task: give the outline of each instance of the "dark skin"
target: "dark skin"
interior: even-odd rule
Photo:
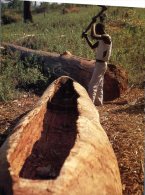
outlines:
[[[103,43],[110,44],[111,43],[110,39],[103,34],[106,34],[105,31],[100,31],[102,32],[97,32],[95,33],[102,36],[95,37],[93,36],[91,37],[97,40],[103,40],[105,42]],[[88,44],[91,48],[92,49],[94,49],[98,47],[99,43],[98,41],[96,43],[92,44],[88,37],[87,33],[83,33],[83,36],[86,40]]]
[[[98,41],[94,44],[92,44],[88,37],[88,36],[85,32],[83,35],[86,40],[88,44],[91,48],[92,49],[94,49],[98,47],[99,43]],[[97,37],[94,39],[100,40],[103,38],[101,37]]]

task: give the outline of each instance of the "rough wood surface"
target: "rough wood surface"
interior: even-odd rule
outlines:
[[[23,59],[28,56],[35,56],[40,64],[42,64],[45,73],[46,73],[50,71],[55,77],[56,78],[63,75],[72,77],[74,79],[82,85],[87,89],[90,80],[95,66],[95,62],[94,60],[90,60],[71,55],[69,52],[65,52],[65,53],[61,55],[62,54],[51,53],[42,51],[38,51],[19,46],[15,46],[17,45],[3,43],[3,46],[7,48],[7,50],[19,51],[21,54],[22,59]],[[104,99],[105,101],[112,100],[119,97],[122,94],[127,90],[128,84],[128,76],[126,71],[120,66],[112,65],[113,64],[108,64],[108,69],[105,75],[104,86]]]
[[[79,84],[68,77],[60,77],[49,86],[34,109],[23,118],[17,125],[13,131],[13,133],[0,148],[0,193],[8,195],[39,195],[37,194],[48,195],[54,194],[57,195],[81,195],[79,194],[88,195],[122,195],[122,188],[118,166],[114,152],[106,134],[99,122],[99,115],[97,110],[90,99],[85,89]],[[50,168],[51,166],[56,170],[56,174],[52,179],[50,176],[51,171],[48,170],[49,177],[42,178],[33,176],[38,170],[40,174],[40,169]],[[36,163],[34,159],[37,161],[42,158],[45,158],[47,164],[42,164],[41,160]],[[34,172],[31,170],[34,162],[37,170]]]

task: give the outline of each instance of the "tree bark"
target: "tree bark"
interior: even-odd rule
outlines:
[[[31,2],[29,1],[24,1],[24,12],[23,10],[24,18],[24,23],[31,22],[33,22],[31,11]]]
[[[22,60],[27,57],[31,56],[37,58],[39,64],[42,64],[44,72],[45,73],[49,72],[53,75],[55,79],[59,77],[64,75],[72,77],[74,79],[82,85],[87,89],[95,66],[95,60],[91,60],[72,55],[68,52],[66,52],[63,54],[59,54],[35,50],[29,49],[24,47],[18,46],[11,44],[4,44],[2,45],[8,49],[6,50],[11,50],[20,52],[21,58]],[[118,65],[108,64],[108,69],[106,73],[105,72],[104,83],[104,101],[110,101],[115,99],[119,97],[127,90],[128,86],[128,77],[127,73],[122,67]]]

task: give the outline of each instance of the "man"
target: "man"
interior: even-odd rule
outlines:
[[[95,105],[98,106],[103,105],[103,89],[104,75],[107,69],[107,63],[110,57],[112,48],[112,44],[111,37],[105,32],[105,28],[104,24],[100,23],[96,24],[93,24],[92,29],[91,37],[98,41],[94,44],[92,44],[88,37],[86,33],[83,33],[83,38],[84,36],[89,46],[95,51],[96,55],[96,63],[94,71],[88,87],[88,92],[90,97]]]

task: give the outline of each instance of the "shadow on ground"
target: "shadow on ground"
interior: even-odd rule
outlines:
[[[8,136],[12,135],[14,132],[13,130],[17,123],[31,110],[27,111],[26,112],[22,114],[14,120],[9,123],[11,123],[9,127],[8,126],[8,130],[7,128],[6,131],[4,133],[0,134],[0,147],[1,147],[3,143],[4,143]]]
[[[144,112],[144,98],[139,98],[137,102],[133,102],[126,104],[128,103],[121,103],[123,104],[115,103],[113,104],[120,105],[125,105],[123,108],[119,109],[116,110],[111,113],[122,113],[124,112],[130,114],[136,114],[134,115],[139,114],[143,114]]]

